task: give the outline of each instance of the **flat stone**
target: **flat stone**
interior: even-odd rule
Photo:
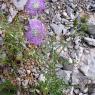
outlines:
[[[89,54],[85,53],[87,54],[83,54],[83,56],[82,56],[80,61],[80,65],[79,70],[80,68],[81,72],[83,72],[85,76],[86,76],[90,79],[94,81],[95,79],[95,49],[91,49]]]
[[[71,71],[61,70],[61,69],[57,71],[56,74],[58,78],[63,79],[67,84],[70,80],[70,76],[72,72]]]
[[[91,46],[95,46],[95,39],[90,38],[86,37],[85,36],[84,41],[88,43],[87,44]]]
[[[70,19],[74,20],[75,16],[74,17],[73,11],[68,5],[67,8],[67,13],[70,18]]]
[[[54,32],[59,36],[63,35],[62,34],[63,32],[63,34],[67,33],[67,29],[64,27],[65,26],[61,24],[57,25],[53,23],[50,25]]]
[[[8,22],[11,23],[16,15],[17,15],[18,11],[16,10],[11,6],[9,10],[10,14],[8,17]]]
[[[95,38],[95,25],[93,24],[89,24],[88,27],[88,32],[89,34],[94,36]]]
[[[24,10],[24,7],[27,2],[27,0],[12,0],[12,2],[18,10]]]
[[[72,75],[71,79],[72,77],[71,82],[71,84],[74,85],[80,85],[85,86],[83,85],[87,84],[88,81],[86,76],[85,76],[79,71],[77,67],[76,66],[73,70]]]

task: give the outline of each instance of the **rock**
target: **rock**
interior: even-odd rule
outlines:
[[[74,91],[75,95],[78,95],[80,91],[78,90],[80,89],[74,89]]]
[[[21,80],[18,76],[16,79],[17,81],[17,83],[20,87],[21,85]]]
[[[92,84],[88,85],[88,91],[89,95],[95,95],[95,84]]]
[[[72,71],[74,67],[74,64],[63,64],[63,69],[67,71]]]
[[[21,67],[18,71],[18,72],[20,75],[21,76],[26,76],[26,70],[22,68]]]
[[[52,2],[57,2],[57,0],[52,0]]]
[[[0,10],[2,10],[6,9],[6,5],[7,4],[3,3]]]
[[[73,11],[68,5],[67,7],[67,13],[70,18],[70,19],[74,20],[75,18],[74,13],[73,15]]]
[[[66,34],[67,33],[67,29],[64,27],[65,26],[61,24],[57,25],[53,23],[50,25],[53,30],[56,34],[56,35],[61,36],[63,34],[61,33]]]
[[[0,46],[4,45],[3,44],[3,39],[4,38],[0,37]]]
[[[83,92],[83,93],[87,93],[88,91],[88,87],[84,89]]]
[[[73,61],[70,57],[69,59],[69,63],[73,63]]]
[[[93,95],[95,95],[95,93],[90,94]]]
[[[47,14],[49,14],[49,9],[46,9],[45,12]]]
[[[78,85],[79,84],[81,86],[85,86],[88,82],[88,81],[87,77],[82,74],[78,69],[78,67],[74,67],[71,78],[71,84],[74,85]]]
[[[67,84],[69,82],[71,73],[73,73],[71,71],[61,70],[61,69],[57,71],[56,74],[58,78],[63,79]]]
[[[30,80],[23,80],[22,82],[22,86],[25,88],[27,88],[29,81]]]
[[[18,10],[24,10],[24,6],[26,5],[27,1],[28,0],[12,0],[12,2],[15,6],[17,9]]]
[[[89,24],[88,27],[88,32],[89,34],[94,36],[95,38],[95,25],[93,24]]]
[[[27,70],[27,71],[28,76],[31,72],[30,70]]]
[[[45,82],[46,79],[44,75],[42,74],[40,74],[39,79],[39,81],[41,81]]]
[[[72,83],[71,81],[72,85],[76,85],[80,83],[79,81],[81,81],[79,79],[80,77],[78,69],[74,69],[72,73]]]
[[[79,70],[86,76],[90,79],[94,81],[95,79],[95,75],[94,77],[95,73],[95,49],[90,49],[89,51],[91,52],[89,54],[85,53],[87,54],[84,53],[81,58],[80,63]]]
[[[88,19],[88,22],[86,22],[90,25],[91,23],[91,25],[95,25],[95,16],[94,15],[90,15]]]
[[[71,87],[70,92],[68,95],[74,95],[74,92],[73,94],[74,90],[74,87]]]
[[[0,77],[0,84],[4,83],[5,81],[5,80],[1,75]]]
[[[86,37],[85,36],[84,41],[88,43],[87,44],[91,46],[95,46],[95,39],[90,38]]]
[[[57,71],[61,69],[62,67],[63,69],[63,65],[61,64],[57,64],[55,65],[56,69],[55,70]]]
[[[58,13],[53,17],[52,22],[53,23],[60,24],[61,20],[61,16],[60,13]]]
[[[11,6],[9,10],[10,14],[8,17],[8,22],[11,23],[18,12],[17,10],[16,10]]]
[[[79,93],[79,95],[85,95],[83,93]]]
[[[60,53],[60,55],[62,58],[67,60],[67,58],[68,60],[70,56],[69,55],[67,51],[62,50]]]
[[[95,12],[95,0],[91,0],[89,6],[88,5],[88,10],[92,12]]]
[[[63,14],[64,17],[67,18],[68,18],[67,12],[64,11]],[[65,18],[64,20],[66,21]]]

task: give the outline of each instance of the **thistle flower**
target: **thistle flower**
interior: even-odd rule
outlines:
[[[42,13],[45,8],[45,0],[28,0],[25,7],[25,10],[28,14],[32,15],[36,15],[40,13]]]
[[[39,45],[37,46],[41,45],[46,35],[46,30],[44,25],[40,20],[34,19],[30,19],[32,20],[29,20],[28,28],[26,32],[25,33],[26,41],[27,39],[28,43],[36,45]]]

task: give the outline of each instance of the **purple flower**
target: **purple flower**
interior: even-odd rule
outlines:
[[[35,15],[41,13],[42,13],[45,8],[45,0],[28,0],[25,7],[26,12],[31,15]]]
[[[29,20],[28,28],[26,32],[25,33],[26,41],[27,39],[28,43],[36,45],[41,45],[46,35],[46,30],[44,25],[40,20],[34,19],[30,19],[32,20]]]

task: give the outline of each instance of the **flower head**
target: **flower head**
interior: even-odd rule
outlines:
[[[30,19],[32,20],[29,20],[28,28],[26,32],[25,31],[25,36],[29,44],[30,43],[36,45],[41,45],[46,35],[46,30],[44,25],[40,20],[34,19]]]
[[[45,0],[28,0],[25,7],[26,12],[31,15],[35,15],[41,13],[42,13],[45,8]]]

